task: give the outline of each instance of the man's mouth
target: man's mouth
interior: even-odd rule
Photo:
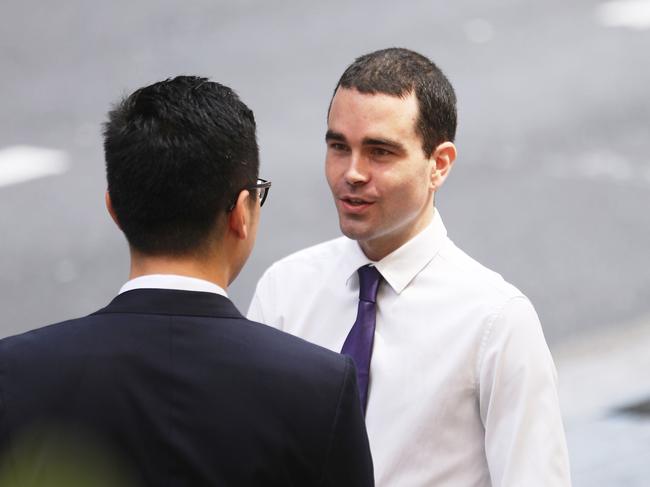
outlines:
[[[369,202],[365,200],[356,198],[343,198],[343,202],[344,201],[348,204],[355,206],[359,206],[361,205],[368,204]]]
[[[346,196],[339,199],[344,210],[348,212],[354,213],[358,213],[362,212],[371,206],[375,202],[361,198],[349,197]]]

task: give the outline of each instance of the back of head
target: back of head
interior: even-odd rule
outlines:
[[[121,101],[109,114],[104,133],[104,143],[108,188],[114,213],[131,247],[139,252],[150,255],[182,255],[202,249],[211,235],[217,230],[233,199],[244,185],[255,183],[260,168],[253,113],[230,88],[200,77],[180,76],[139,89]]]
[[[400,48],[391,48],[373,52],[357,58],[345,71],[341,77],[334,92],[339,88],[355,89],[362,93],[371,94],[377,93],[401,97],[405,97],[414,92],[419,106],[419,117],[415,126],[422,138],[425,155],[429,156],[437,145],[446,141],[454,142],[457,121],[456,104],[456,97],[452,86],[440,69],[426,57],[411,50]]]

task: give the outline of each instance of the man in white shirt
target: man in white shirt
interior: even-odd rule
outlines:
[[[247,316],[353,357],[358,369],[360,390],[375,467],[377,486],[488,486],[557,487],[570,485],[568,459],[556,388],[556,372],[536,314],[528,299],[499,275],[478,264],[453,244],[434,205],[435,193],[446,180],[455,160],[456,101],[454,91],[444,74],[427,58],[406,49],[386,49],[360,57],[344,72],[336,88],[328,113],[326,176],[334,198],[343,237],[300,251],[273,264],[260,279]]]
[[[114,479],[105,485],[137,486],[373,486],[373,470],[352,359],[244,318],[227,297],[226,288],[236,277],[253,249],[259,216],[271,183],[258,179],[259,159],[254,115],[230,88],[204,78],[181,76],[135,90],[111,111],[105,129],[105,151],[108,186],[106,201],[110,213],[127,238],[131,256],[130,279],[108,306],[86,317],[71,320],[0,341],[0,479],[12,479],[11,485],[46,485],[59,474],[74,474],[61,485],[84,485],[109,470]]]

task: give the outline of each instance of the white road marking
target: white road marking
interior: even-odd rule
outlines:
[[[43,177],[65,173],[69,168],[69,162],[67,153],[63,151],[29,146],[12,146],[0,150],[0,187],[16,184]]]
[[[650,28],[650,0],[618,0],[603,3],[596,8],[596,16],[601,24],[610,27],[624,27],[641,30]]]

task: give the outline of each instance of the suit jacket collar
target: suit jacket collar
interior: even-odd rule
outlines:
[[[164,289],[135,289],[118,295],[104,308],[93,314],[121,313],[199,316],[229,318],[244,318],[229,299],[216,293]]]

